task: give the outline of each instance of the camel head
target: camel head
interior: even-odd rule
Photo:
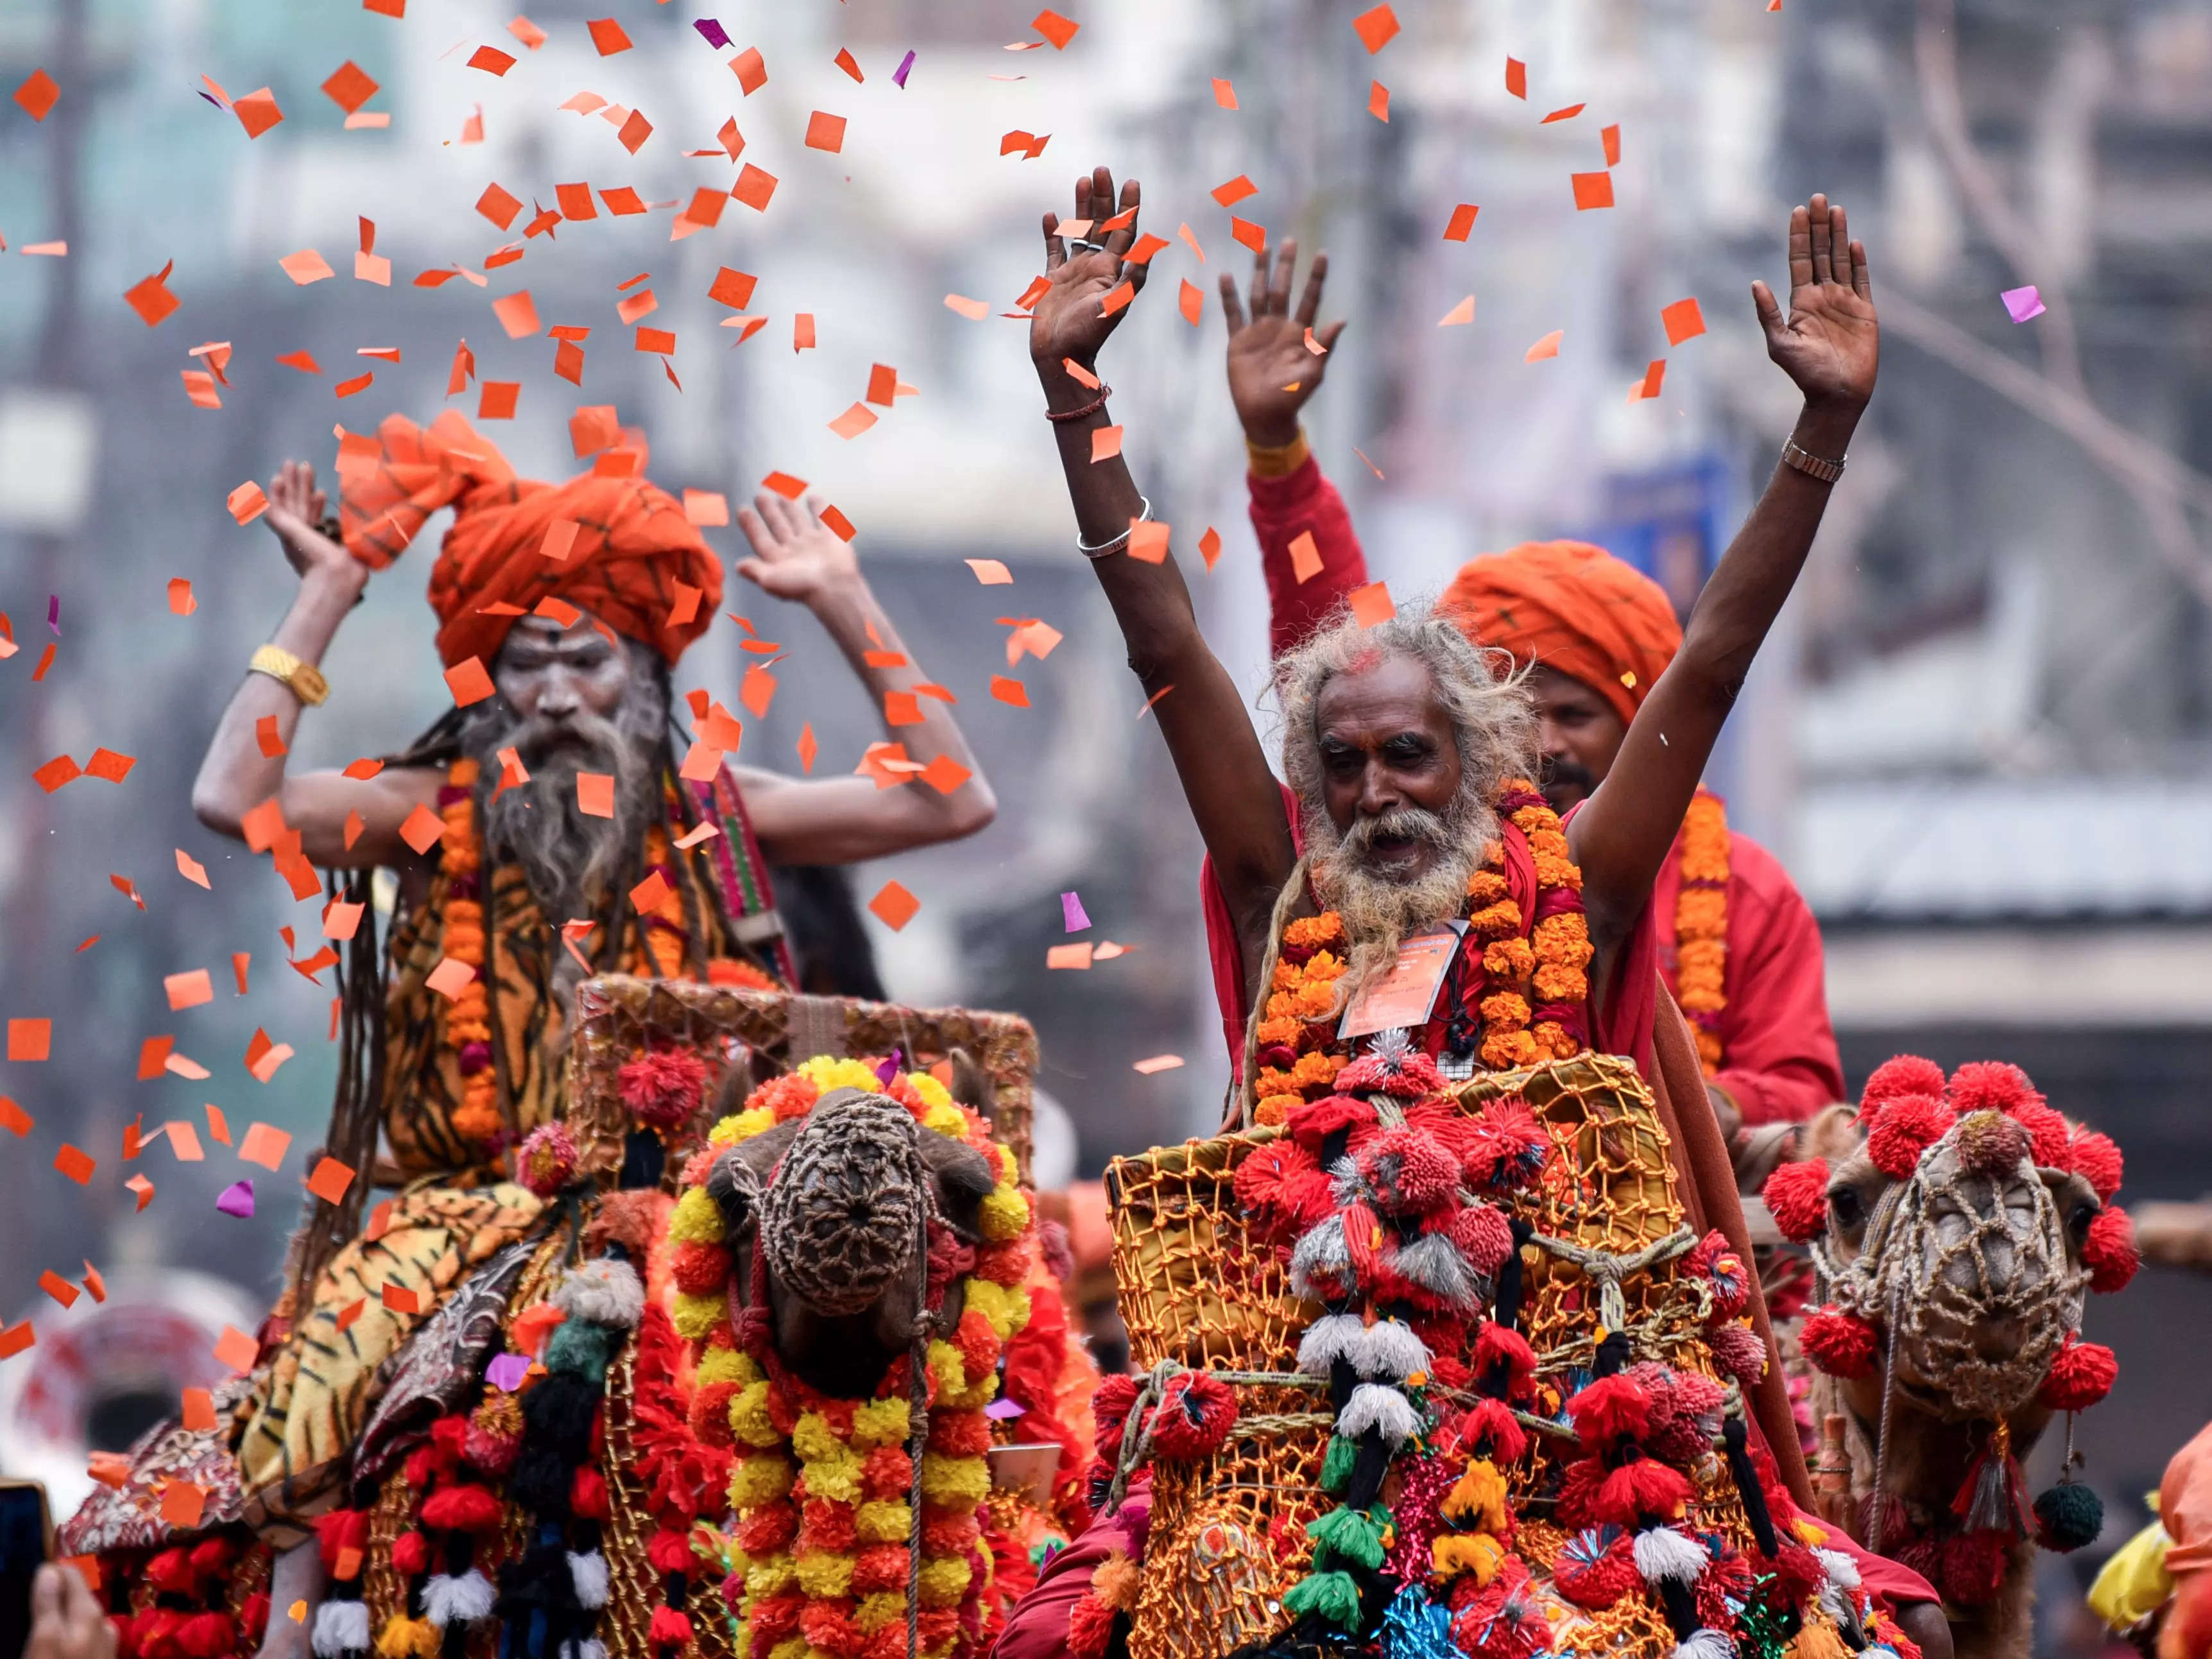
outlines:
[[[959,1276],[952,1274],[938,1308],[930,1308],[932,1238],[957,1250],[980,1243],[980,1207],[995,1185],[988,1161],[969,1146],[920,1124],[906,1107],[881,1094],[839,1088],[823,1094],[807,1113],[728,1148],[714,1162],[707,1188],[723,1214],[732,1247],[732,1304],[750,1303],[763,1285],[773,1341],[779,1357],[809,1384],[839,1398],[866,1395],[922,1330],[949,1331],[961,1316]]]
[[[1926,1412],[1954,1421],[2009,1416],[2035,1399],[2061,1350],[2079,1334],[2086,1290],[2117,1288],[2134,1269],[2125,1215],[2106,1203],[2119,1182],[2120,1155],[2109,1139],[2067,1122],[2015,1067],[1991,1061],[1963,1066],[1951,1076],[1920,1057],[1899,1056],[1875,1070],[1858,1108],[1832,1107],[1812,1124],[1807,1143],[1826,1155],[1776,1170],[1765,1194],[1784,1235],[1810,1243],[1829,1306],[1809,1321],[1803,1341],[1813,1362],[1838,1376],[1872,1376],[1887,1352],[1891,1382]]]

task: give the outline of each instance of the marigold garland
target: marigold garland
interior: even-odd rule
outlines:
[[[1495,841],[1468,884],[1460,1007],[1479,1012],[1475,1054],[1490,1069],[1511,1069],[1582,1052],[1591,947],[1580,896],[1582,873],[1573,863],[1559,817],[1526,781],[1506,784],[1496,805],[1527,842],[1537,877],[1534,925],[1530,926],[1506,880],[1504,844]],[[1255,1121],[1280,1125],[1297,1105],[1327,1096],[1359,1043],[1336,1040],[1332,1025],[1340,1012],[1338,982],[1347,970],[1348,941],[1340,915],[1332,910],[1286,923],[1257,1035],[1259,1066],[1255,1079]]]
[[[1725,1058],[1719,1020],[1726,1004],[1724,982],[1727,952],[1727,889],[1730,872],[1731,842],[1722,799],[1700,787],[1686,812],[1680,833],[1681,884],[1675,908],[1676,1000],[1692,1025],[1703,1072],[1709,1079],[1719,1070]]]
[[[738,1517],[724,1594],[738,1621],[738,1659],[906,1659],[912,1492],[921,1495],[918,1632],[924,1659],[988,1649],[1004,1617],[995,1598],[988,1407],[998,1391],[1003,1348],[1028,1325],[1035,1221],[1010,1148],[993,1140],[988,1124],[927,1073],[881,1072],[861,1060],[817,1058],[752,1091],[742,1110],[718,1121],[671,1218],[678,1329],[698,1346],[693,1426],[703,1437],[734,1443],[737,1457],[727,1496]],[[751,1352],[739,1346],[728,1317],[726,1248],[721,1215],[703,1186],[714,1154],[808,1112],[823,1094],[843,1087],[889,1096],[927,1128],[957,1139],[988,1158],[998,1183],[981,1205],[982,1244],[961,1285],[963,1313],[950,1339],[933,1339],[927,1348],[928,1424],[918,1476],[910,1458],[908,1360],[896,1360],[869,1399],[840,1400],[823,1395],[779,1366],[763,1338]]]

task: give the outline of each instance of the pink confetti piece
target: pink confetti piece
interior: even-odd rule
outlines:
[[[915,51],[909,49],[891,77],[894,83],[903,90],[906,85],[907,79],[916,57]]]
[[[216,1200],[216,1206],[220,1212],[239,1218],[252,1218],[255,1213],[255,1198],[252,1181],[249,1178],[240,1180],[224,1189]]]
[[[2013,322],[2017,325],[2045,313],[2047,308],[2041,299],[2037,287],[2032,284],[2001,293],[2001,298]]]
[[[528,1371],[531,1363],[528,1356],[510,1352],[503,1352],[492,1359],[487,1368],[487,1379],[503,1392],[512,1394],[519,1389]]]
[[[1092,925],[1077,892],[1070,891],[1060,894],[1066,932],[1073,933],[1086,930]]]

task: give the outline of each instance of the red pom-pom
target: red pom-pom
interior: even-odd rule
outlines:
[[[156,1592],[184,1595],[195,1593],[196,1576],[191,1562],[191,1552],[185,1547],[174,1547],[158,1552],[147,1563],[143,1571],[148,1583]]]
[[[989,1421],[981,1411],[939,1411],[932,1415],[926,1443],[927,1449],[949,1457],[987,1457],[991,1444]]]
[[[1578,1439],[1587,1453],[1595,1454],[1620,1442],[1640,1440],[1650,1426],[1652,1401],[1646,1390],[1626,1376],[1613,1375],[1593,1381],[1579,1391],[1567,1405]]]
[[[2069,1146],[2071,1129],[2063,1115],[2047,1105],[2029,1103],[2016,1109],[2010,1115],[2027,1131],[2030,1138],[2034,1159],[2039,1167],[2064,1168],[2069,1167]]]
[[[2062,1157],[2053,1162],[2083,1176],[2090,1184],[2101,1202],[2108,1203],[2121,1188],[2124,1161],[2119,1147],[2109,1136],[2099,1132],[2081,1129],[2072,1136]]]
[[[1494,1276],[1513,1250],[1512,1237],[1509,1222],[1502,1212],[1488,1204],[1470,1204],[1456,1207],[1442,1218],[1443,1231],[1478,1273],[1488,1277]]]
[[[925,1512],[922,1531],[923,1550],[926,1557],[943,1557],[965,1554],[981,1536],[981,1526],[973,1510],[948,1515],[933,1511]]]
[[[143,1659],[137,1632],[137,1620],[131,1614],[111,1613],[107,1617],[115,1638],[117,1659]]]
[[[240,1607],[238,1617],[242,1644],[258,1644],[265,1636],[270,1602],[266,1591],[257,1591],[247,1597]]]
[[[1865,1321],[1830,1304],[1817,1310],[1805,1322],[1799,1336],[1801,1351],[1815,1366],[1830,1375],[1850,1380],[1874,1376],[1878,1363],[1878,1345],[1875,1332]]]
[[[402,1577],[409,1577],[426,1572],[429,1570],[430,1554],[428,1539],[420,1530],[411,1529],[396,1537],[392,1547],[391,1561],[394,1571]]]
[[[133,1620],[133,1641],[138,1653],[145,1659],[178,1659],[177,1634],[186,1615],[173,1608],[157,1607],[147,1609]]]
[[[337,1577],[338,1563],[351,1551],[353,1562],[365,1562],[368,1540],[368,1515],[361,1510],[334,1510],[318,1518],[314,1523],[318,1536],[319,1552],[326,1571]],[[356,1575],[361,1571],[356,1564]]]
[[[988,1319],[979,1310],[969,1309],[963,1313],[951,1341],[961,1355],[964,1375],[971,1382],[990,1375],[997,1370],[1002,1346]]]
[[[764,1650],[795,1635],[807,1600],[800,1592],[794,1591],[754,1601],[745,1621],[753,1636],[755,1650]],[[902,1576],[898,1583],[902,1587],[905,1581]]]
[[[176,1647],[188,1659],[221,1659],[234,1651],[237,1645],[237,1629],[229,1613],[220,1612],[201,1612],[185,1619],[176,1633]]]
[[[1187,1371],[1177,1375],[1167,1384],[1154,1419],[1152,1445],[1159,1454],[1171,1458],[1193,1459],[1206,1456],[1220,1449],[1237,1420],[1238,1408],[1232,1387],[1205,1371]]]
[[[1463,1158],[1466,1174],[1474,1185],[1497,1192],[1522,1188],[1540,1171],[1550,1147],[1550,1139],[1523,1098],[1516,1095],[1489,1102],[1479,1115],[1466,1121]]]
[[[2113,1293],[2125,1287],[2136,1273],[2141,1261],[2131,1220],[2124,1211],[2117,1206],[2108,1206],[2091,1221],[2081,1249],[2082,1263],[2090,1270],[2090,1289],[2100,1293]]]
[[[1457,1428],[1460,1443],[1471,1455],[1485,1455],[1486,1442],[1488,1454],[1495,1463],[1504,1465],[1517,1462],[1526,1449],[1527,1434],[1504,1401],[1484,1397],[1463,1415]]]
[[[1960,1115],[1957,1147],[1961,1165],[1969,1173],[1993,1178],[2007,1176],[2031,1156],[2031,1136],[2014,1118],[1993,1111],[1979,1110]]]
[[[1872,1118],[1866,1145],[1868,1153],[1877,1167],[1894,1179],[1909,1179],[1925,1149],[1942,1138],[1952,1126],[1954,1116],[1942,1101],[1931,1096],[1904,1095],[1888,1100]]]
[[[663,1605],[653,1609],[648,1629],[648,1641],[655,1646],[680,1646],[690,1641],[692,1632],[691,1622],[686,1614],[678,1609]]]
[[[442,1486],[424,1500],[420,1510],[421,1522],[428,1528],[482,1534],[496,1528],[502,1521],[501,1501],[489,1489],[468,1482]]]
[[[684,1240],[676,1244],[670,1259],[672,1276],[678,1291],[690,1295],[713,1295],[723,1290],[730,1274],[730,1256],[722,1246],[698,1240]]]
[[[1373,1129],[1378,1120],[1374,1105],[1339,1093],[1290,1109],[1285,1127],[1293,1140],[1317,1156],[1328,1138],[1337,1131],[1349,1131],[1352,1139],[1362,1139],[1362,1132]]]
[[[1870,1075],[1862,1096],[1862,1108],[1869,1110],[1881,1102],[1908,1095],[1942,1097],[1948,1084],[1941,1066],[1918,1055],[1899,1054],[1881,1064]]]
[[[1402,1124],[1384,1130],[1368,1142],[1357,1159],[1357,1167],[1377,1196],[1378,1205],[1386,1214],[1395,1216],[1429,1214],[1452,1202],[1459,1189],[1461,1170],[1457,1160],[1435,1139],[1410,1126]]]
[[[1104,1377],[1093,1393],[1091,1402],[1094,1417],[1102,1431],[1110,1426],[1117,1429],[1123,1425],[1140,1393],[1140,1386],[1135,1379],[1125,1374],[1117,1373]]]
[[[1994,1598],[2002,1586],[2008,1563],[2010,1540],[2001,1532],[1978,1529],[1957,1534],[1943,1540],[1936,1582],[1946,1599],[1964,1606],[1978,1606]]]
[[[663,1527],[656,1529],[648,1540],[647,1560],[656,1573],[665,1574],[687,1572],[692,1567],[692,1553],[684,1531],[673,1528]]]
[[[708,1384],[699,1388],[691,1399],[687,1416],[692,1435],[708,1445],[728,1447],[735,1445],[735,1437],[728,1419],[728,1406],[738,1391],[737,1383],[727,1382]]]
[[[1818,1594],[1826,1580],[1826,1569],[1814,1553],[1784,1532],[1775,1557],[1765,1559],[1774,1572],[1782,1601],[1792,1605],[1810,1600]]]
[[[706,1065],[696,1054],[686,1050],[649,1051],[622,1064],[617,1075],[618,1093],[625,1109],[647,1127],[666,1129],[680,1127],[697,1110],[707,1077]]]
[[[851,1589],[858,1595],[893,1589],[904,1590],[909,1564],[905,1544],[877,1544],[862,1548],[856,1558]]]
[[[2109,1346],[2081,1341],[2077,1333],[2068,1334],[2038,1394],[2041,1402],[2055,1410],[2069,1412],[2084,1410],[2105,1399],[2117,1376],[2117,1358]]]
[[[1962,1117],[1972,1110],[1987,1109],[2014,1115],[2024,1107],[2045,1105],[2045,1099],[2020,1067],[2007,1062],[1981,1061],[1964,1063],[1953,1073],[1948,1086],[1948,1097],[1955,1113]]]
[[[212,1578],[226,1573],[236,1560],[241,1547],[234,1539],[221,1535],[209,1537],[191,1547],[190,1560],[193,1572],[204,1578]]]
[[[1827,1214],[1826,1191],[1831,1174],[1826,1159],[1814,1158],[1802,1162],[1779,1165],[1768,1177],[1761,1193],[1784,1237],[1797,1243],[1807,1242],[1826,1230]]]
[[[847,1604],[834,1602],[811,1602],[802,1610],[799,1619],[799,1633],[813,1650],[831,1656],[831,1659],[859,1659],[866,1649],[867,1638],[845,1608]]]
[[[572,1480],[569,1507],[578,1518],[605,1522],[611,1514],[606,1483],[603,1475],[596,1468],[585,1465],[578,1468]]]
[[[797,1531],[799,1521],[797,1507],[787,1500],[778,1500],[762,1506],[739,1520],[735,1534],[739,1548],[750,1556],[765,1556],[781,1553],[789,1546]]]
[[[1116,1610],[1093,1594],[1087,1593],[1078,1598],[1069,1611],[1067,1650],[1079,1659],[1103,1659],[1109,1645]]]
[[[1536,1358],[1528,1341],[1518,1332],[1493,1320],[1484,1322],[1477,1334],[1473,1363],[1474,1372],[1486,1392],[1495,1392],[1503,1382],[1503,1396],[1510,1401],[1520,1398],[1532,1388]]]
[[[1655,1459],[1642,1458],[1607,1471],[1598,1459],[1582,1459],[1571,1465],[1559,1501],[1560,1515],[1572,1524],[1612,1523],[1632,1530],[1643,1516],[1674,1517],[1690,1497],[1692,1489],[1687,1477]]]
[[[869,1452],[863,1461],[861,1476],[864,1498],[872,1500],[890,1500],[906,1494],[912,1483],[912,1464],[908,1452],[901,1446],[881,1446]]]
[[[1631,1534],[1611,1528],[1579,1533],[1569,1540],[1553,1559],[1553,1586],[1564,1598],[1586,1609],[1602,1610],[1643,1586],[1634,1559]]]

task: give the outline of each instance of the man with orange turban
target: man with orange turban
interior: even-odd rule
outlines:
[[[806,605],[882,711],[898,697],[921,714],[890,732],[922,775],[801,781],[731,766],[740,723],[703,690],[686,693],[694,732],[679,733],[671,675],[722,603],[720,564],[679,503],[643,477],[643,442],[603,421],[592,471],[559,485],[520,478],[492,443],[450,411],[423,429],[400,416],[342,441],[336,523],[308,466],[288,461],[269,488],[269,524],[301,580],[289,614],[252,660],[211,742],[192,795],[203,822],[273,854],[301,897],[313,897],[326,869],[350,929],[342,989],[346,1040],[325,1152],[356,1172],[341,1202],[313,1200],[230,1443],[247,1519],[283,1550],[271,1592],[278,1607],[318,1599],[321,1572],[309,1529],[383,1454],[375,1405],[394,1368],[416,1364],[409,1343],[456,1293],[495,1273],[557,1221],[570,999],[587,972],[692,978],[762,989],[795,982],[766,866],[853,863],[972,833],[991,820],[995,804],[960,732],[873,598],[835,512],[763,493],[738,519],[754,553],[736,569],[769,596]],[[374,571],[389,566],[442,507],[454,513],[428,581],[453,708],[403,752],[335,770],[290,775],[284,761],[301,713],[331,692],[319,665]],[[658,1186],[660,1142],[633,1135],[623,1183]],[[380,953],[369,875],[392,871],[399,899]],[[404,1187],[379,1213],[373,1244],[360,1235],[362,1201],[374,1184]],[[276,1620],[270,1641],[304,1646],[301,1624]]]
[[[1647,918],[1659,969],[1692,1024],[1715,1105],[1740,1157],[1762,1163],[1779,1153],[1778,1133],[1752,1135],[1753,1127],[1801,1121],[1844,1095],[1839,1054],[1826,1006],[1820,937],[1812,912],[1777,859],[1727,823],[1720,799],[1699,791],[1656,882]],[[1531,543],[1469,561],[1440,600],[1476,643],[1507,651],[1525,669],[1540,722],[1545,796],[1562,813],[1588,798],[1605,779],[1642,702],[1682,643],[1682,628],[1659,585],[1603,549],[1579,541]],[[1263,551],[1275,655],[1295,647],[1370,577],[1342,499],[1310,453],[1297,411],[1320,386],[1341,320],[1315,331],[1327,256],[1315,258],[1295,311],[1288,304],[1297,245],[1287,241],[1273,260],[1259,255],[1247,319],[1232,276],[1222,277],[1231,391],[1248,438],[1251,519]]]

